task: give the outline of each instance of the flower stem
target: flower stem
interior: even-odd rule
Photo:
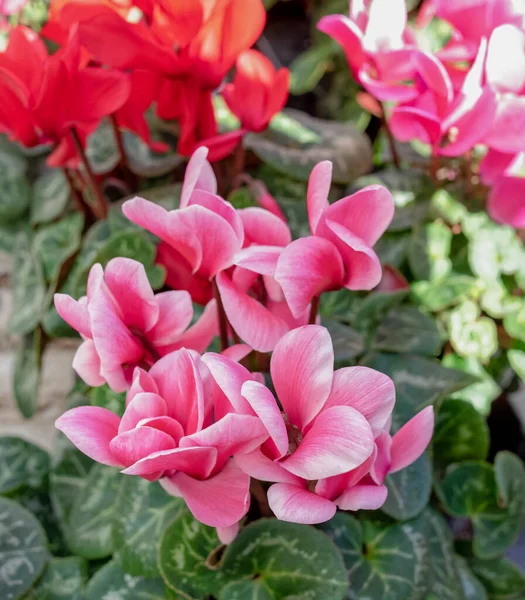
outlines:
[[[400,168],[400,158],[397,149],[395,139],[389,125],[387,120],[385,108],[383,103],[380,103],[382,114],[381,118],[381,122],[387,136],[394,166],[399,170]]]
[[[126,151],[124,145],[122,134],[119,127],[115,114],[111,114],[110,117],[115,139],[119,153],[120,157],[120,162],[122,166],[127,167],[128,163]]]
[[[218,287],[215,276],[212,283],[214,296],[217,306],[218,320],[220,336],[221,347],[221,351],[227,350],[228,346],[228,322]]]
[[[75,205],[78,211],[83,213],[87,219],[88,213],[90,213],[89,207],[84,203],[80,194],[76,187],[72,176],[68,168],[64,167],[62,170],[70,189],[71,195],[73,199]]]
[[[311,306],[310,311],[308,324],[315,324],[316,322],[320,301],[320,296],[314,296],[311,302]]]
[[[439,157],[437,154],[433,154],[431,160],[430,169],[430,173],[432,180],[435,185],[439,184],[438,172],[440,165]]]
[[[96,203],[93,207],[93,213],[97,219],[106,219],[108,212],[108,203],[101,191],[95,176],[91,168],[80,139],[75,127],[71,127],[70,131],[74,142],[75,147],[85,169],[89,185],[95,198]]]
[[[250,492],[257,502],[259,506],[260,512],[262,517],[269,517],[274,516],[268,502],[267,495],[262,485],[259,481],[252,479],[250,486]]]

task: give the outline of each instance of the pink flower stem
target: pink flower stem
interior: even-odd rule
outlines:
[[[120,161],[122,166],[127,167],[128,165],[127,155],[124,146],[122,134],[119,127],[115,114],[111,114],[110,119],[112,126],[116,142],[120,157]]]
[[[80,139],[75,127],[71,127],[70,131],[79,157],[83,164],[85,170],[89,185],[95,198],[96,203],[93,207],[93,213],[97,219],[103,219],[107,218],[108,210],[108,202],[101,191],[95,176],[91,168]]]
[[[219,330],[220,333],[221,351],[227,350],[228,346],[228,323],[226,315],[218,287],[217,285],[216,278],[213,278],[212,284],[214,297],[216,301],[217,307]]]
[[[314,296],[314,297],[311,302],[311,306],[310,311],[308,324],[315,324],[316,322],[319,307],[320,301],[320,296]]]
[[[381,122],[387,136],[394,166],[399,170],[400,168],[400,158],[397,149],[395,139],[391,130],[389,126],[384,105],[384,104],[380,102],[381,110],[382,113],[381,118]]]

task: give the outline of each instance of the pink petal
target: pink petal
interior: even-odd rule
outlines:
[[[126,404],[127,406],[138,393],[149,392],[158,394],[158,388],[155,382],[149,373],[145,371],[142,368],[136,367],[133,373],[132,382],[126,397]]]
[[[335,406],[321,411],[297,448],[290,456],[281,461],[283,467],[298,476],[308,480],[316,480],[326,477],[338,475],[356,468],[360,465],[372,454],[374,447],[374,439],[369,425],[365,418],[355,409],[345,406]]]
[[[278,261],[274,277],[281,287],[293,315],[297,318],[304,312],[313,298],[326,291],[340,289],[344,283],[344,267],[340,254],[334,244],[320,237],[306,237],[294,241],[284,249]]]
[[[121,466],[122,462],[110,451],[110,444],[117,434],[120,420],[117,415],[104,408],[92,406],[82,406],[69,410],[56,420],[55,426],[66,435],[71,442],[82,452],[97,462],[110,466]]]
[[[311,232],[315,234],[319,222],[323,213],[329,206],[328,196],[330,189],[332,177],[333,166],[330,161],[324,161],[317,164],[313,169],[310,175],[308,184],[307,197],[308,216]]]
[[[341,45],[345,53],[346,58],[352,70],[358,70],[365,61],[365,54],[362,45],[363,34],[356,24],[347,17],[340,15],[329,15],[321,19],[317,25],[318,29],[331,37]]]
[[[236,412],[243,414],[254,415],[254,414],[247,400],[242,396],[241,391],[243,384],[247,381],[252,380],[252,375],[245,367],[223,354],[207,353],[201,358],[210,371],[215,383],[228,399]]]
[[[278,246],[270,246],[256,245],[243,249],[236,253],[234,259],[234,263],[238,266],[262,275],[274,276],[278,260],[284,249]]]
[[[438,143],[441,138],[441,123],[438,117],[423,110],[408,106],[400,106],[395,108],[389,121],[390,128],[397,140],[404,142],[418,140],[429,145],[433,146]]]
[[[182,426],[187,435],[195,432],[202,428],[204,416],[204,403],[202,379],[194,360],[189,351],[185,349],[180,349],[165,356],[155,363],[149,372],[159,388],[159,394],[165,400],[168,411],[167,415],[178,421]]]
[[[403,43],[402,39],[407,22],[407,12],[405,0],[373,0],[369,6],[369,16],[363,43],[367,50],[376,52],[387,49],[392,50],[402,47]]]
[[[376,453],[376,457],[373,464],[370,469],[370,475],[372,479],[376,484],[381,485],[384,481],[391,468],[391,457],[392,439],[388,431],[384,431],[375,439]]]
[[[319,414],[329,395],[332,384],[334,357],[331,336],[325,328],[315,325],[308,325],[296,329],[288,333],[278,342],[271,359],[271,375],[277,396],[291,424],[302,430]]]
[[[394,204],[392,196],[385,187],[378,185],[370,185],[353,194],[334,203],[324,212],[323,219],[336,223],[349,230],[370,246],[374,245],[388,227],[394,215]],[[324,235],[320,230],[319,235]]]
[[[508,23],[494,29],[488,43],[487,55],[485,68],[488,83],[496,90],[502,92],[511,92],[519,94],[525,86],[525,33],[518,28]]]
[[[252,452],[236,456],[236,462],[242,470],[251,476],[261,481],[265,481],[283,483],[300,484],[302,480],[283,468],[280,463],[269,458],[258,449]]]
[[[167,353],[182,348],[187,348],[201,353],[205,351],[210,344],[217,333],[218,327],[216,302],[212,299],[206,306],[201,316],[195,323],[179,336],[177,341],[163,348],[163,352]]]
[[[105,383],[105,379],[101,374],[101,367],[100,358],[97,353],[95,346],[92,340],[85,340],[78,348],[72,362],[72,366],[75,371],[89,386],[96,387],[103,385]]]
[[[506,176],[498,178],[490,191],[488,201],[488,212],[492,219],[499,223],[508,224],[516,228],[521,228],[525,227],[525,178],[519,177]]]
[[[137,424],[137,426],[142,426],[146,425],[154,429],[157,429],[167,434],[174,439],[175,443],[178,444],[180,440],[184,435],[184,430],[178,421],[166,416],[158,416],[154,417],[147,417],[140,420]]]
[[[110,449],[113,455],[120,463],[127,467],[132,465],[139,460],[159,451],[171,449],[175,448],[175,441],[167,434],[161,431],[146,426],[142,426],[128,431],[117,436],[110,442]]]
[[[246,344],[235,344],[230,346],[221,352],[222,356],[230,359],[236,362],[240,362],[240,361],[251,353],[253,349]]]
[[[482,181],[485,185],[491,185],[496,183],[497,179],[503,175],[507,169],[512,163],[515,157],[515,154],[502,153],[494,149],[489,149],[481,161],[479,166],[480,174]]]
[[[434,423],[434,414],[433,407],[429,406],[422,410],[399,430],[392,438],[391,459],[391,473],[396,472],[411,464],[420,457],[430,442],[433,433]]]
[[[360,238],[338,223],[326,220],[327,227],[332,233],[331,240],[337,247],[342,256],[346,271],[345,287],[351,290],[370,290],[377,286],[381,280],[382,274],[380,261],[372,249]]]
[[[273,395],[269,389],[264,385],[255,381],[248,381],[243,384],[241,392],[264,425],[275,447],[276,451],[274,458],[279,458],[285,455],[288,450],[289,441],[286,427],[281,412]]]
[[[244,240],[244,232],[242,220],[239,214],[230,203],[215,194],[202,190],[196,189],[192,195],[192,205],[198,205],[209,210],[213,213],[223,218],[231,227],[235,233],[241,246]]]
[[[255,350],[262,352],[268,352],[272,350],[277,342],[288,330],[287,324],[281,319],[272,314],[269,310],[254,298],[241,290],[236,286],[226,273],[219,273],[216,280],[225,312],[229,322],[240,338]]]
[[[147,331],[158,321],[159,311],[153,292],[142,263],[128,258],[118,257],[109,261],[104,272],[104,279],[110,292],[117,304],[124,324],[130,328],[135,328],[141,331]]]
[[[238,522],[228,527],[220,527],[216,528],[218,538],[223,545],[228,545],[234,541],[238,534],[239,530],[239,524]]]
[[[428,88],[434,93],[441,97],[445,102],[444,107],[452,100],[454,92],[450,78],[442,62],[436,57],[431,54],[424,52],[413,52],[412,59],[416,69]]]
[[[367,420],[375,436],[383,430],[392,412],[395,402],[395,389],[393,381],[387,376],[370,368],[357,366],[341,368],[335,371],[330,395],[326,403],[325,408],[332,406],[349,406],[360,412]]]
[[[162,474],[172,471],[180,471],[194,477],[204,478],[208,477],[216,464],[217,452],[215,448],[193,447],[191,448],[177,448],[164,450],[153,453],[139,460],[126,469],[121,472],[124,474],[142,476],[157,473]]]
[[[328,499],[333,500],[343,494],[345,490],[358,484],[369,473],[370,469],[374,463],[377,455],[377,451],[375,447],[369,458],[356,468],[346,473],[331,477],[320,479],[315,486],[315,493]]]
[[[334,503],[311,492],[295,485],[283,483],[278,483],[271,486],[268,491],[268,501],[271,509],[279,520],[303,524],[315,524],[324,522],[330,520],[334,515],[336,511],[336,507]]]
[[[214,527],[230,527],[242,519],[248,510],[250,502],[250,495],[249,491],[250,477],[239,468],[232,459],[227,464],[224,469],[212,478],[201,481],[192,478],[182,473],[178,473],[171,477],[161,480],[161,484],[168,493],[174,493],[183,497],[189,509],[196,519],[207,525]]]
[[[523,137],[523,133],[525,126],[525,97],[508,95],[500,98],[497,104],[496,115],[490,130],[483,140],[489,146],[501,152],[508,153],[515,153],[525,150],[525,141]]]
[[[385,82],[371,75],[370,71],[366,66],[358,72],[358,79],[365,89],[375,98],[381,102],[406,102],[410,101],[416,97],[418,93],[415,87],[402,84],[394,84]]]
[[[127,406],[119,426],[119,433],[134,429],[141,420],[153,417],[163,416],[167,414],[167,407],[165,401],[157,394],[144,392],[136,394]]]
[[[195,151],[191,157],[187,166],[182,189],[180,203],[180,208],[184,208],[192,202],[190,202],[192,194],[195,189],[203,190],[215,194],[217,190],[217,182],[212,168],[210,164],[206,159],[208,154],[208,149],[203,146]]]
[[[54,296],[54,302],[56,310],[63,320],[83,336],[91,338],[91,328],[88,310],[86,305],[82,304],[75,300],[69,295],[56,293]]]
[[[361,510],[377,510],[382,507],[386,500],[388,495],[388,491],[387,487],[383,485],[379,486],[373,485],[357,485],[348,489],[338,498],[334,501],[338,508],[342,510],[354,511]]]
[[[288,225],[282,218],[263,208],[254,207],[242,209],[237,211],[243,224],[245,237],[245,245],[247,241],[252,244],[272,246],[280,246],[284,247],[290,243],[292,238]]]
[[[177,341],[178,338],[190,324],[193,316],[193,307],[190,294],[185,291],[167,291],[155,295],[155,299],[158,309],[158,319],[152,328],[147,330],[147,338],[156,346],[164,346]]]
[[[125,202],[122,206],[122,212],[129,220],[157,236],[162,240],[169,242],[170,238],[168,229],[169,213],[163,207],[139,197],[136,197]]]

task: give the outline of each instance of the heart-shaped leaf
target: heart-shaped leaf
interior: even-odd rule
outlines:
[[[488,593],[489,600],[522,600],[525,596],[525,574],[512,562],[504,558],[499,558],[487,560],[476,558],[470,558],[468,561],[469,565],[477,578],[481,581]]]
[[[70,195],[69,185],[63,173],[57,169],[53,169],[38,177],[33,184],[33,196],[31,208],[31,223],[35,224],[48,223],[56,219],[65,211]]]
[[[54,558],[48,564],[42,577],[33,591],[28,600],[84,600],[84,586],[87,580],[88,572],[88,566],[86,561],[79,557],[68,557],[66,558]]]
[[[86,594],[86,600],[165,600],[164,584],[161,579],[147,579],[143,577],[134,577],[123,571],[116,561],[110,561],[99,570],[91,579],[88,584]]]
[[[34,331],[23,336],[22,343],[16,353],[13,377],[13,393],[18,407],[22,415],[26,418],[31,418],[36,410],[38,403],[38,395],[40,383],[43,346],[43,342],[42,329],[38,326]]]
[[[0,438],[0,494],[3,495],[11,493],[25,486],[36,489],[42,486],[50,468],[50,458],[47,452],[36,446],[18,437],[5,436]]]

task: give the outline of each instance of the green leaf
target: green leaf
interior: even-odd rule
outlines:
[[[27,236],[30,232],[29,225],[25,219],[12,224],[6,223],[0,223],[0,251],[5,252],[10,254],[15,252],[17,239],[21,235]]]
[[[489,316],[499,319],[520,309],[521,305],[521,299],[515,296],[511,295],[503,283],[497,280],[483,282],[487,286],[483,290],[480,299],[480,305],[483,310],[487,312]]]
[[[455,558],[456,566],[460,579],[465,600],[488,600],[488,595],[483,585],[480,581],[474,574],[468,565],[467,561],[462,557],[456,554]]]
[[[388,515],[397,520],[408,520],[418,515],[425,507],[429,501],[432,488],[432,477],[430,461],[427,455],[423,454],[420,458],[407,467],[396,473],[387,476],[385,482],[388,489],[388,497],[381,510]]]
[[[35,225],[43,223],[48,223],[56,219],[63,214],[67,206],[70,195],[69,185],[63,173],[58,169],[52,169],[47,172],[36,179],[33,185],[33,197],[31,207],[31,223]]]
[[[335,320],[323,320],[322,323],[328,330],[331,336],[334,349],[335,361],[349,361],[362,354],[365,348],[364,339],[362,335],[350,327]]]
[[[378,241],[374,247],[374,250],[379,258],[382,265],[389,265],[395,268],[400,268],[404,261],[407,255],[410,240],[410,236],[407,232],[397,233],[390,233],[386,232]]]
[[[18,437],[0,437],[0,494],[4,495],[14,492],[22,487],[39,488],[43,485],[45,479],[50,469],[50,459],[48,454],[40,448]]]
[[[494,380],[476,358],[464,358],[452,353],[446,355],[443,359],[442,364],[447,367],[457,369],[469,373],[474,377],[478,379],[478,381],[453,394],[453,398],[464,400],[472,405],[481,415],[488,415],[490,411],[492,401],[501,394],[501,390]]]
[[[222,588],[219,594],[219,600],[244,600],[248,598],[262,598],[288,600],[300,598],[342,600],[346,595],[348,588],[348,578],[341,554],[329,537],[319,530],[307,526],[273,520],[262,519],[243,528],[236,539],[227,548],[224,554],[220,570],[229,583]]]
[[[462,356],[478,358],[482,362],[487,362],[490,358],[498,349],[498,340],[496,324],[492,319],[480,316],[481,312],[478,304],[471,301],[466,301],[450,312],[448,318],[450,334],[450,340],[457,353]]]
[[[365,297],[357,306],[352,319],[353,324],[356,329],[361,332],[369,333],[378,326],[381,321],[392,308],[400,304],[407,295],[407,291],[403,290],[392,292],[375,292]]]
[[[159,579],[147,579],[143,577],[134,577],[124,572],[115,561],[110,561],[99,570],[90,580],[87,587],[86,600],[165,600],[164,583]]]
[[[518,538],[522,529],[525,516],[525,468],[521,459],[515,455],[508,452],[499,452],[496,457],[494,464],[494,469],[499,497],[497,509],[488,514],[477,515],[473,518],[474,532],[473,551],[479,558],[495,558],[505,552]]]
[[[392,309],[378,327],[374,344],[374,348],[378,350],[405,353],[411,353],[432,356],[439,354],[443,343],[436,321],[429,316],[424,314],[414,307],[402,307]]]
[[[497,278],[500,273],[510,274],[518,270],[523,262],[524,254],[521,242],[512,228],[499,226],[490,223],[472,236],[469,245],[469,263],[473,273],[484,279],[490,281]]]
[[[7,222],[14,223],[23,217],[29,208],[31,201],[31,187],[25,175],[23,174],[13,174],[5,178],[0,177],[2,192],[0,196],[0,220],[3,224]]]
[[[394,217],[388,228],[387,232],[394,232],[405,231],[413,228],[423,222],[427,217],[429,210],[429,202],[416,202],[412,201],[399,207],[396,204],[396,209]],[[414,192],[404,192],[403,194],[405,198],[415,196]],[[401,192],[397,191],[398,199],[394,198],[395,201],[399,199]],[[395,190],[392,194],[396,195]]]
[[[221,545],[215,529],[204,525],[195,519],[187,509],[182,509],[176,518],[165,530],[161,540],[158,561],[158,566],[163,579],[167,586],[177,593],[181,598],[200,599],[211,593],[215,593],[220,585],[221,576],[208,563],[208,557]]]
[[[350,580],[350,590],[347,596],[348,600],[400,600],[424,600],[429,592],[430,582],[430,569],[428,549],[426,542],[425,530],[420,519],[401,524],[388,525],[359,520],[347,513],[339,512],[328,522],[320,526],[333,540],[342,552]]]
[[[156,577],[160,576],[157,560],[161,537],[167,527],[175,518],[181,510],[181,501],[167,494],[158,483],[152,483],[140,477],[126,477],[122,483],[118,502],[119,508],[117,512],[113,532],[114,546],[116,550],[116,558],[125,572],[135,576]]]
[[[151,178],[163,176],[172,171],[184,162],[184,158],[178,154],[171,152],[158,154],[152,151],[148,145],[135,135],[129,132],[123,132],[123,140],[129,167],[134,174],[140,177]]]
[[[451,193],[444,189],[440,189],[433,194],[431,200],[432,206],[445,221],[452,225],[459,224],[467,213],[467,211],[464,205],[453,197]]]
[[[268,130],[262,134],[250,134],[245,137],[244,143],[246,148],[254,152],[261,161],[282,173],[302,181],[307,181],[314,166],[321,160],[332,160],[334,165],[333,178],[334,183],[347,184],[370,170],[372,160],[370,144],[367,138],[356,128],[350,124],[334,122],[315,118],[296,110],[288,109],[273,119]]]
[[[98,406],[107,409],[121,417],[125,411],[126,403],[126,393],[118,393],[111,390],[107,384],[102,385],[104,386],[93,388],[90,393],[91,404],[94,406]]]
[[[511,366],[515,372],[521,379],[525,381],[525,351],[513,349],[508,351],[507,355],[509,362]]]
[[[44,574],[33,591],[30,600],[84,600],[83,590],[87,578],[87,564],[85,560],[79,557],[69,557],[65,558],[54,558],[48,564]]]
[[[454,552],[452,533],[443,517],[435,511],[429,508],[423,514],[421,518],[425,524],[427,541],[430,553],[430,562],[433,578],[432,590],[440,600],[465,600],[459,571],[457,558]]]
[[[44,269],[44,273],[48,281],[52,281],[56,279],[64,262],[72,256],[79,249],[81,242],[81,237],[84,224],[84,218],[82,214],[75,212],[54,223],[41,228],[36,234],[34,240],[34,250],[41,259]]]
[[[525,575],[517,566],[510,561],[504,558],[498,558],[489,560],[485,560],[477,558],[472,558],[468,560],[469,565],[477,578],[481,581],[488,593],[489,600],[522,600],[525,596]]]
[[[40,524],[31,513],[14,501],[4,498],[0,498],[0,595],[3,600],[18,600],[28,591],[41,574],[49,558],[45,533]]]
[[[449,256],[451,249],[452,233],[446,225],[438,221],[436,221],[422,226],[414,230],[409,247],[408,255],[410,267],[415,278],[422,280],[435,280],[440,279],[446,276],[450,273],[452,266]]]
[[[437,312],[457,304],[463,300],[469,298],[476,286],[476,281],[473,277],[452,274],[443,280],[429,282],[427,281],[418,281],[412,284],[412,295],[416,303],[420,304],[431,312]]]
[[[95,174],[104,174],[110,172],[118,165],[120,158],[113,129],[108,118],[102,120],[97,129],[88,137],[86,150],[86,154],[92,169]]]
[[[525,343],[525,302],[522,301],[521,306],[511,313],[504,316],[503,325],[507,333],[512,337]]]
[[[97,464],[90,471],[85,484],[77,495],[69,517],[69,525],[67,535],[67,542],[72,552],[88,559],[105,558],[113,553],[113,545],[112,530],[117,514],[120,509],[118,502],[119,488],[123,478],[118,469]]]
[[[33,331],[39,322],[43,311],[46,297],[46,289],[42,266],[38,257],[32,251],[30,247],[29,238],[21,233],[17,239],[11,282],[13,294],[13,307],[9,322],[8,329],[10,333],[25,334]]]
[[[31,418],[35,412],[38,402],[38,395],[41,375],[42,347],[42,330],[38,328],[31,333],[24,336],[22,340],[22,345],[18,348],[16,353],[13,377],[13,393],[18,407],[22,415],[26,418]]]
[[[489,446],[489,431],[484,419],[470,403],[457,399],[447,399],[440,406],[438,411],[433,439],[433,453],[435,462],[439,465],[443,466],[467,460],[483,460],[487,457]]]
[[[408,417],[412,416],[425,407],[450,394],[455,391],[459,390],[473,382],[473,377],[467,373],[442,367],[439,362],[413,355],[399,355],[378,353],[368,356],[364,364],[385,374],[393,379],[396,389],[397,400],[396,411],[404,405],[410,408],[411,413]]]
[[[454,516],[463,517],[472,517],[480,514],[493,512],[497,510],[497,486],[493,467],[489,464],[481,461],[466,461],[460,464],[450,466],[446,473],[444,478],[437,488],[438,493],[442,500],[448,513]]]
[[[337,49],[334,45],[333,41],[327,38],[323,43],[316,44],[299,55],[293,60],[289,67],[291,76],[290,93],[294,95],[301,95],[311,91],[315,88],[325,73],[329,70],[333,63],[333,56]]]

